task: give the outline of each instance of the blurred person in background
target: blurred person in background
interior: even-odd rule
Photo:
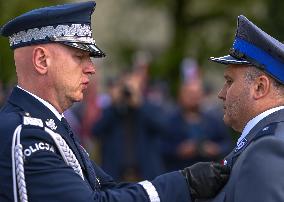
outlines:
[[[171,95],[170,95],[168,82],[164,80],[155,79],[151,81],[147,87],[145,94],[147,100],[155,105],[156,105],[161,108],[166,117],[170,113],[176,108],[176,104],[173,99]]]
[[[231,137],[228,129],[223,123],[216,119],[214,115],[203,110],[202,105],[204,98],[204,90],[202,81],[196,65],[186,72],[191,72],[190,74],[185,76],[179,90],[178,101],[178,109],[170,116],[166,125],[168,136],[164,140],[163,150],[166,167],[169,171],[182,167],[187,164],[193,164],[200,161],[214,161],[219,160],[229,152],[231,148]]]
[[[118,79],[109,82],[109,92],[111,99],[111,104],[107,107],[103,109],[101,116],[98,121],[94,123],[93,133],[100,141],[101,145],[102,163],[102,168],[112,175],[115,179],[120,180],[136,181],[143,179],[152,179],[157,175],[163,173],[164,169],[160,153],[160,140],[161,130],[164,118],[162,110],[156,105],[148,101],[144,95],[145,88],[147,84],[147,67],[136,67],[133,71],[125,74]]]

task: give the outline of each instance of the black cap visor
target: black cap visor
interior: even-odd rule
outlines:
[[[86,51],[88,51],[89,52],[91,57],[97,58],[101,58],[106,56],[106,54],[94,44],[79,43],[73,42],[59,42],[64,44],[65,44],[65,45],[80,49]]]
[[[93,38],[91,37],[87,37],[69,36],[54,36],[49,38],[51,39],[49,40],[56,42],[64,44],[68,46],[80,49],[86,51],[90,53],[90,57],[98,58],[105,57],[106,55],[101,49],[97,47]]]
[[[227,65],[232,64],[251,64],[251,63],[243,59],[239,59],[234,57],[230,55],[225,55],[227,56],[217,57],[210,57],[210,59],[211,61]]]

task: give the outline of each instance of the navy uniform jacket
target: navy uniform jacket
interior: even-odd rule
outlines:
[[[15,128],[22,123],[22,114],[26,112],[32,117],[41,119],[46,126],[50,125],[47,121],[54,120],[52,127],[55,132],[60,134],[72,150],[77,158],[82,168],[85,177],[85,181],[70,167],[65,163],[51,137],[41,127],[26,127],[22,129],[21,136],[21,141],[25,156],[24,163],[28,200],[31,202],[36,201],[47,202],[65,201],[72,202],[97,201],[112,202],[116,201],[131,202],[146,202],[150,201],[149,194],[151,190],[146,191],[145,187],[140,184],[134,183],[115,183],[111,177],[105,173],[97,166],[93,162],[96,177],[100,182],[97,189],[93,190],[90,185],[91,183],[86,174],[89,168],[84,164],[79,152],[74,143],[70,138],[67,130],[52,112],[44,105],[35,98],[22,90],[18,88],[14,88],[10,97],[0,112],[0,202],[13,201],[13,196],[11,152],[12,138]],[[159,176],[150,182],[153,184],[162,202],[171,202],[175,201],[182,202],[186,202],[191,201],[186,181],[183,175],[178,171]]]
[[[229,180],[220,193],[213,199],[207,201],[214,202],[277,202],[284,201],[284,123],[284,111],[283,109],[269,115],[260,121],[257,125],[253,127],[249,133],[238,147],[228,155],[226,159],[228,163],[232,168]]]

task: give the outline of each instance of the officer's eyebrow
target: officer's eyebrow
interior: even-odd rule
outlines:
[[[225,81],[226,80],[232,80],[232,77],[226,74],[224,74]]]

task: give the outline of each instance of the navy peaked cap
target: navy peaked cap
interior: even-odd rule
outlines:
[[[36,9],[23,14],[13,19],[6,24],[2,26],[0,33],[2,36],[9,37],[10,45],[13,50],[17,48],[35,44],[40,44],[54,42],[62,43],[66,45],[81,49],[90,52],[91,57],[104,57],[105,55],[103,51],[97,46],[92,36],[91,21],[91,16],[95,8],[96,4],[93,0],[88,2],[74,3],[41,8]]]
[[[217,63],[228,64],[242,64],[253,65],[259,68],[264,71],[283,84],[284,84],[284,44],[283,44],[274,38],[263,31],[258,27],[246,18],[246,17],[242,15],[238,17],[238,21],[236,33],[234,42],[233,46],[230,50],[229,55],[224,56],[220,57],[212,57],[209,59]]]

